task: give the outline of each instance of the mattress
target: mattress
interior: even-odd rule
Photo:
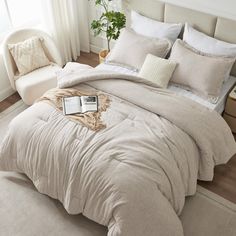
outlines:
[[[169,85],[167,89],[171,90],[177,94],[184,96],[193,100],[199,103],[204,106],[216,111],[221,114],[222,113],[223,113],[228,94],[229,92],[236,82],[236,77],[230,76],[229,80],[223,84],[223,85],[219,99],[217,103],[215,104],[211,103],[204,99],[192,93],[192,92],[176,86],[172,84]],[[133,75],[137,75],[137,71],[128,69],[128,68],[123,67],[114,65],[111,65],[103,63],[104,64],[101,64],[96,67],[97,69],[106,70],[110,70],[115,71],[121,73],[129,74]]]

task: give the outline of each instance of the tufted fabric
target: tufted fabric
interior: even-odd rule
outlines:
[[[20,75],[24,75],[38,68],[46,66],[50,64],[50,62],[48,58],[47,58],[45,54],[41,43],[41,39],[37,37],[33,37],[21,42],[20,42],[16,44],[9,44],[8,47],[13,57]]]
[[[169,61],[171,60],[164,59],[148,54],[142,67],[139,73],[139,76],[145,79],[152,81],[152,82],[157,84],[161,88],[167,88],[169,81],[175,69],[177,64],[174,62]]]

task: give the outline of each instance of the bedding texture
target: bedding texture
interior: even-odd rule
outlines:
[[[44,102],[38,102],[22,113],[11,122],[7,133],[0,147],[0,169],[6,171],[15,171],[24,173],[32,180],[38,191],[53,198],[59,199],[70,214],[76,214],[80,213],[100,224],[108,226],[108,236],[174,236],[183,235],[183,229],[178,217],[184,205],[185,196],[195,194],[197,178],[210,181],[213,177],[213,170],[215,165],[227,162],[236,151],[236,144],[228,126],[220,115],[190,100],[159,88],[150,82],[134,76],[93,69],[86,69],[78,65],[78,68],[66,69],[58,75],[59,88],[63,89],[72,87],[85,93],[101,92],[108,95],[111,102],[109,108],[101,115],[106,128],[98,131],[94,131],[83,125],[72,121],[63,116],[59,111],[49,104]]]

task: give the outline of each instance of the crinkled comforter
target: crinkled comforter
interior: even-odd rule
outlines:
[[[106,128],[96,132],[63,116],[60,112],[45,102],[38,102],[16,117],[9,126],[8,132],[0,146],[0,170],[23,172],[32,180],[39,192],[46,194],[53,198],[59,199],[70,214],[82,214],[100,224],[108,226],[108,236],[178,236],[183,235],[183,229],[178,217],[184,205],[185,196],[195,194],[197,178],[204,180],[212,180],[214,166],[228,161],[236,151],[236,145],[230,130],[222,118],[216,113],[192,101],[156,87],[152,84],[137,77],[90,69],[78,66],[72,70],[66,69],[59,74],[59,87],[63,88],[72,86],[82,91],[89,91],[98,90],[109,95],[111,102],[109,109],[101,115]]]

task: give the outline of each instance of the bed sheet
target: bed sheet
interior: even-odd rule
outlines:
[[[211,103],[204,99],[189,91],[171,84],[168,87],[168,89],[178,94],[182,95],[195,101],[211,109],[216,111],[221,114],[224,110],[225,105],[227,98],[228,93],[236,82],[236,77],[230,76],[229,80],[225,83],[223,85],[219,99],[217,103],[215,104]],[[97,69],[106,70],[110,70],[122,73],[134,75],[138,75],[137,71],[131,70],[127,68],[119,66],[107,64],[103,63],[104,64],[101,64],[96,67]]]

